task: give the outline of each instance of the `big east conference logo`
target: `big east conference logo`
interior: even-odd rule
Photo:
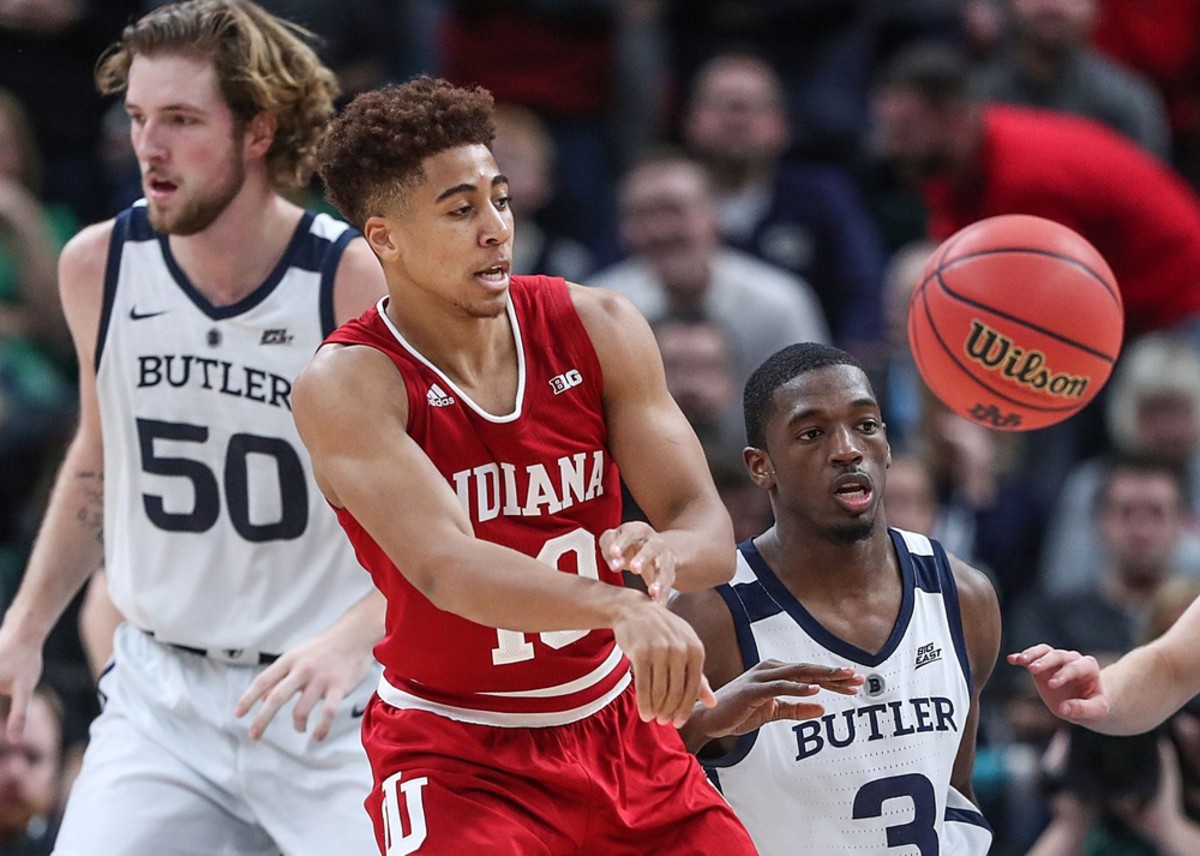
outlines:
[[[978,320],[972,320],[970,331],[964,345],[966,356],[984,368],[1027,388],[1060,398],[1079,399],[1083,397],[1091,377],[1055,371],[1047,365],[1045,355],[1039,350],[1022,348],[1014,343],[1012,339]]]

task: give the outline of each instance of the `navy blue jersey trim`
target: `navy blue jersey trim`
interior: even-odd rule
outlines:
[[[156,239],[156,233],[149,220],[148,209],[145,205],[135,205],[127,210],[130,215],[128,219],[128,229],[127,240],[134,241],[147,241]]]
[[[941,544],[931,540],[934,548],[935,560],[939,575],[943,578],[942,585],[943,593],[942,598],[947,617],[948,626],[969,693],[974,696],[973,679],[965,636],[957,587],[947,554]]]
[[[335,240],[325,255],[320,268],[320,285],[319,308],[322,331],[322,338],[327,337],[337,327],[334,306],[334,287],[338,268],[344,252],[350,241],[360,234],[356,230],[348,228]]]
[[[947,807],[944,817],[945,821],[965,823],[986,829],[992,833],[992,828],[984,815],[977,811],[973,811],[966,809],[953,808]]]
[[[742,590],[758,587],[754,584],[741,584],[735,588],[728,585],[718,586],[716,590],[725,602],[733,621],[738,646],[741,655],[743,670],[748,670],[759,662],[760,658],[751,625],[751,619],[741,598]],[[714,768],[709,773],[710,778],[720,789],[720,784],[714,769],[733,766],[743,760],[753,748],[759,733],[757,729],[739,737],[729,751],[717,757],[705,757],[702,761],[702,765],[707,768]]]
[[[197,308],[213,321],[234,317],[248,311],[263,302],[277,286],[298,255],[306,257],[311,253],[303,252],[309,239],[325,242],[309,233],[315,214],[311,211],[305,211],[278,263],[261,285],[237,303],[227,306],[214,307],[205,296],[197,290],[175,259],[170,249],[168,235],[159,234],[158,238],[165,263],[172,277]],[[316,270],[311,265],[307,270]]]
[[[135,230],[130,226],[134,218],[135,209],[127,209],[116,217],[110,238],[107,258],[105,267],[102,306],[94,354],[94,370],[98,372],[116,297],[123,246]]]
[[[793,595],[771,569],[751,541],[743,542],[740,549],[765,590],[800,626],[816,642],[834,654],[863,666],[877,667],[891,656],[904,637],[912,616],[915,601],[914,566],[902,538],[896,531],[890,533],[899,562],[903,592],[901,606],[890,636],[877,653],[868,652],[836,636],[823,627]]]

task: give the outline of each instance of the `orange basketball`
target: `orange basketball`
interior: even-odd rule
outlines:
[[[1122,300],[1110,268],[1094,247],[1076,232],[1056,222],[1027,215],[1004,215],[981,220],[957,232],[934,250],[911,297],[908,316],[909,344],[922,377],[939,399],[957,413],[992,428],[1019,431],[1056,424],[1079,411],[1100,391],[1110,374],[1121,347],[1124,323]]]

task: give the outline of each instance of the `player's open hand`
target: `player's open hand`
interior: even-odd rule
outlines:
[[[344,697],[363,680],[372,663],[371,652],[356,638],[343,632],[336,626],[324,633],[292,648],[258,675],[238,701],[234,713],[240,717],[246,715],[257,702],[262,701],[262,705],[248,730],[252,739],[260,739],[272,719],[293,696],[300,695],[292,711],[293,726],[299,733],[307,730],[309,717],[319,704],[320,709],[312,734],[315,740],[322,740],[327,736]]]
[[[717,702],[703,674],[704,648],[692,627],[685,621],[667,610],[665,606],[639,594],[639,602],[614,623],[613,630],[617,643],[632,663],[638,711],[643,721],[655,720],[661,724],[673,723],[677,728],[685,723],[697,701],[710,706]]]
[[[1099,665],[1094,657],[1082,655],[1078,652],[1052,648],[1044,643],[1007,656],[1009,663],[1026,669],[1034,679],[1038,691],[1049,710],[1060,718],[1083,725],[1100,721],[1108,714],[1109,704],[1101,685]]]
[[[603,556],[612,570],[626,570],[638,575],[645,581],[650,598],[664,604],[674,583],[676,561],[675,556],[659,534],[649,524],[639,521],[631,521],[602,533],[599,542]]]
[[[822,689],[845,695],[855,695],[865,678],[849,667],[833,667],[802,663],[791,663],[770,659],[758,663],[716,692],[717,705],[710,709],[696,707],[688,725],[709,740],[745,734],[775,720],[802,720],[822,716],[826,710],[820,703],[794,700],[815,695]]]

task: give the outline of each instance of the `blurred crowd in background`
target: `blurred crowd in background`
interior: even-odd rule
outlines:
[[[890,524],[929,534],[992,576],[1001,594],[1007,651],[1038,641],[1112,658],[1161,631],[1200,589],[1200,0],[338,0],[260,0],[261,5],[314,31],[322,57],[339,75],[344,96],[423,72],[489,88],[500,105],[494,155],[510,182],[517,221],[514,272],[555,274],[629,295],[655,328],[672,392],[701,438],[741,539],[769,526],[770,505],[743,470],[741,389],[752,368],[783,345],[800,340],[830,341],[854,353],[869,370],[881,401],[894,456],[885,501]],[[82,225],[112,216],[141,195],[123,108],[96,95],[91,75],[96,58],[130,19],[160,4],[133,0],[0,0],[0,607],[6,606],[20,579],[51,480],[74,425],[75,360],[58,303],[54,272],[59,248]],[[1084,412],[1057,427],[1019,434],[992,432],[947,412],[924,388],[909,355],[905,326],[908,298],[934,245],[967,222],[1001,213],[1035,213],[1072,225],[1101,250],[1117,275],[1127,307],[1127,339],[1110,385]],[[1000,665],[985,696],[975,786],[996,832],[995,854],[1052,853],[1036,842],[1049,824],[1087,827],[1090,854],[1168,854],[1156,831],[1164,821],[1200,823],[1200,705],[1141,742],[1089,741],[1059,730],[1020,671]],[[71,611],[46,651],[48,692],[20,746],[0,740],[0,853],[40,853],[97,702]],[[325,206],[314,185],[305,204]]]

